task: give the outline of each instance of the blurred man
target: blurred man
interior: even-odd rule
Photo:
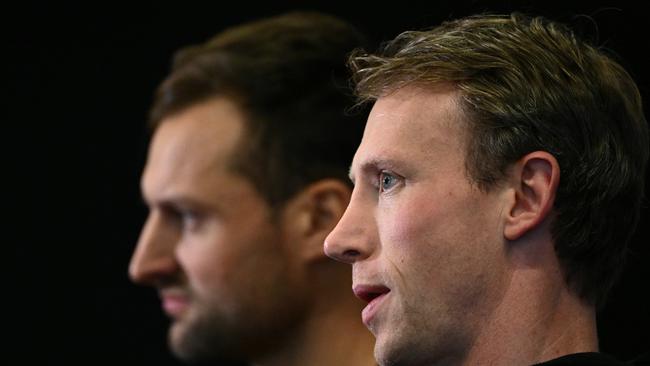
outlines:
[[[569,30],[556,22],[516,15],[508,16],[479,16],[448,22],[430,31],[402,33],[377,55],[358,53],[350,59],[360,99],[374,101],[362,141],[354,157],[350,175],[355,184],[349,208],[325,242],[326,253],[353,266],[353,292],[368,303],[362,314],[363,321],[376,337],[375,355],[380,365],[525,365],[555,360],[547,364],[618,364],[616,360],[599,353],[595,314],[622,267],[626,244],[638,220],[648,154],[648,128],[637,87],[623,68],[596,48],[581,41]]]
[[[157,287],[166,313],[173,319],[168,338],[174,355],[188,362],[222,359],[240,360],[262,365],[373,365],[372,346],[374,341],[357,316],[363,304],[350,293],[350,268],[325,257],[321,244],[342,215],[352,193],[347,178],[348,165],[361,137],[365,116],[348,113],[352,101],[344,62],[350,50],[362,45],[363,37],[349,25],[333,17],[311,13],[290,13],[226,30],[204,44],[182,50],[176,55],[172,72],[159,87],[151,111],[151,123],[155,130],[142,180],[142,192],[150,212],[131,262],[130,275],[135,282]]]

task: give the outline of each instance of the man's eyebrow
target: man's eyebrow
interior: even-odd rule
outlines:
[[[198,200],[188,196],[182,195],[171,195],[151,200],[143,199],[144,202],[147,206],[151,207],[155,206],[167,208],[200,208],[204,206],[204,203]]]
[[[375,174],[382,170],[395,170],[399,167],[403,169],[407,164],[399,160],[388,158],[383,158],[378,157],[374,158],[371,158],[360,163],[359,170],[362,174],[366,174],[371,173]],[[355,176],[353,172],[353,166],[351,165],[349,169],[349,177],[353,184],[355,183]]]

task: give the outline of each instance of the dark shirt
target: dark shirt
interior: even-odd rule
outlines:
[[[536,364],[536,366],[641,366],[646,365],[650,366],[650,361],[648,357],[650,354],[640,357],[635,360],[626,362],[620,361],[609,355],[601,353],[591,352],[581,353],[567,355],[542,363]]]

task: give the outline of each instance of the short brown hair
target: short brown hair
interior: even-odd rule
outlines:
[[[330,176],[348,183],[347,174],[351,158],[361,138],[366,116],[359,111],[353,114],[354,97],[349,82],[350,73],[344,64],[351,50],[364,45],[365,39],[355,28],[338,18],[314,12],[293,12],[237,26],[223,31],[205,43],[180,50],[176,53],[171,73],[159,86],[150,113],[150,123],[154,128],[166,117],[211,98],[224,95],[237,103],[246,117],[245,134],[232,161],[232,169],[249,179],[273,208],[278,207],[307,184]]]
[[[469,135],[467,143],[466,164],[468,176],[486,191],[499,184],[510,165],[529,152],[543,150],[552,153],[560,164],[561,178],[554,206],[555,218],[552,227],[556,253],[563,267],[567,282],[583,298],[595,304],[601,304],[622,267],[627,242],[638,220],[648,156],[648,128],[637,87],[624,68],[597,48],[582,41],[567,27],[540,17],[533,18],[518,14],[505,16],[483,15],[446,22],[433,30],[405,32],[389,43],[375,56],[358,51],[349,61],[355,75],[357,93],[362,101],[375,99],[394,91],[407,84],[422,86],[452,82],[460,92],[460,105],[467,118]]]

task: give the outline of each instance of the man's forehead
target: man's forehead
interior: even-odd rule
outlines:
[[[206,181],[212,181],[215,175],[224,174],[228,171],[242,132],[242,124],[239,120],[240,116],[227,105],[219,101],[199,105],[164,119],[155,132],[150,147],[146,165],[141,180],[141,184],[143,193],[159,194],[175,187],[196,186]]]
[[[354,157],[350,170],[351,180],[360,171],[369,166],[377,166],[383,169],[392,165],[402,165],[410,160],[421,160],[436,154],[441,154],[443,149],[448,150],[462,147],[460,139],[456,137],[464,130],[464,124],[460,123],[461,115],[457,102],[458,94],[455,90],[448,88],[429,90],[413,87],[406,87],[378,99],[371,110],[361,143]]]

